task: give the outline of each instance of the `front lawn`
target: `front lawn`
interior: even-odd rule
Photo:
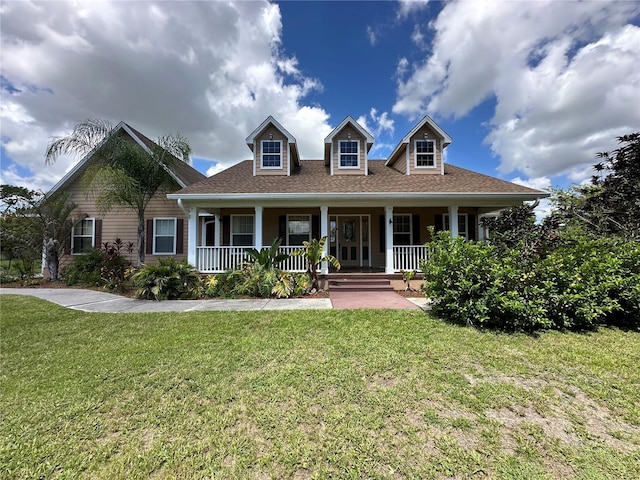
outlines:
[[[544,333],[538,337],[489,333],[444,324],[417,311],[375,311],[206,312],[151,314],[94,314],[65,309],[33,298],[5,295],[1,296],[0,477],[5,478],[356,478],[640,478],[640,333],[611,329],[585,334]]]

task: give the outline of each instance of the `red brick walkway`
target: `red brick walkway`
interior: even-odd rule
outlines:
[[[334,309],[349,309],[372,308],[379,309],[383,308],[394,309],[419,309],[418,306],[403,297],[392,291],[330,291],[329,294]]]

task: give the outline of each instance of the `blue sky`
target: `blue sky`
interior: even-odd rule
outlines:
[[[243,139],[270,114],[297,138],[302,158],[321,158],[323,137],[349,114],[359,121],[377,138],[370,157],[385,158],[396,144],[427,113],[454,139],[447,152],[447,162],[533,187],[566,186],[589,179],[595,152],[616,148],[615,137],[640,129],[640,2],[505,1],[481,2],[452,0],[448,2],[184,2],[2,2],[0,138],[1,182],[48,190],[78,159],[60,158],[54,166],[44,167],[44,149],[52,137],[69,133],[75,122],[87,118],[104,118],[116,123],[123,119],[152,138],[179,131],[189,139],[194,149],[194,167],[210,175],[251,155]]]

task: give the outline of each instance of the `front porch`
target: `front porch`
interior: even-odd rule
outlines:
[[[219,208],[189,207],[188,261],[202,273],[219,273],[239,268],[250,259],[245,251],[250,248],[268,248],[275,237],[282,241],[279,251],[290,256],[279,265],[282,270],[293,272],[305,272],[306,266],[303,257],[291,256],[293,251],[303,248],[302,241],[327,237],[325,252],[335,256],[345,271],[350,271],[392,274],[412,270],[420,271],[420,261],[427,259],[428,226],[449,230],[452,234],[475,240],[484,234],[478,227],[479,208],[470,207],[368,207],[354,208],[321,206],[292,208],[255,206],[257,207]],[[329,265],[322,265],[321,274],[330,274]]]

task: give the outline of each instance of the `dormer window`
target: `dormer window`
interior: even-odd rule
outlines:
[[[282,169],[282,141],[278,140],[263,140],[261,143],[261,167],[264,169]]]
[[[415,140],[415,168],[436,168],[435,159],[435,140],[428,140]]]
[[[359,142],[350,140],[339,140],[339,168],[359,168]]]

